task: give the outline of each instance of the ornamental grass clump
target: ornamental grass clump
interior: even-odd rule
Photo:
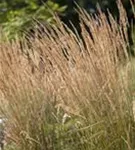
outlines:
[[[78,11],[80,18],[81,33],[77,33],[75,26],[73,32],[56,16],[56,25],[44,26],[40,25],[40,28],[35,29],[35,38],[29,38],[29,46],[24,39],[20,47],[20,39],[16,39],[16,41],[0,43],[0,83],[1,111],[8,119],[6,129],[6,135],[8,150],[9,144],[15,146],[17,150],[131,150],[135,148],[134,142],[135,138],[134,125],[134,118],[132,106],[133,97],[132,94],[132,81],[131,70],[132,72],[131,60],[127,52],[129,48],[129,44],[127,31],[129,26],[126,13],[120,1],[118,1],[119,17],[118,23],[109,12],[107,17],[99,8],[97,14],[90,16],[83,10],[78,7]],[[42,26],[42,32],[40,30]]]

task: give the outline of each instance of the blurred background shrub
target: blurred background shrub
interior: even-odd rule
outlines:
[[[1,1],[0,2],[0,22],[2,26],[3,30],[7,37],[11,39],[12,38],[16,35],[20,34],[23,30],[30,30],[32,24],[34,19],[36,20],[48,22],[52,22],[52,12],[63,13],[66,8],[66,6],[60,6],[59,3],[54,2],[51,0],[44,2],[44,0],[3,0]]]
[[[25,29],[30,30],[32,24],[34,19],[43,22],[48,22],[52,24],[53,20],[51,12],[54,12],[58,14],[65,23],[69,26],[70,26],[70,20],[75,25],[78,30],[79,30],[78,21],[78,16],[74,9],[75,7],[75,3],[79,4],[80,6],[84,8],[90,13],[95,13],[96,11],[96,6],[98,2],[102,10],[106,11],[108,8],[115,17],[119,16],[118,15],[118,12],[116,4],[116,0],[1,0],[0,3],[0,23],[2,27],[8,38],[13,38],[16,34],[20,34],[22,31],[27,30]],[[128,17],[130,21],[133,20],[133,14],[131,10],[130,1],[128,0],[124,0],[122,1],[127,11]]]

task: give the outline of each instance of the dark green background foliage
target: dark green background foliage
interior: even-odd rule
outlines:
[[[26,29],[29,30],[31,27],[32,22],[34,19],[36,20],[48,22],[52,22],[52,12],[56,12],[60,14],[66,9],[66,6],[59,6],[59,4],[50,0],[46,1],[46,2],[38,0],[4,0],[0,2],[0,22],[4,30],[4,31],[9,38],[11,38],[15,35]]]
[[[96,6],[98,2],[104,12],[105,10],[106,12],[106,8],[109,8],[113,15],[118,16],[118,13],[116,5],[116,0],[1,0],[0,3],[0,23],[3,29],[7,36],[7,37],[11,38],[25,30],[30,30],[32,24],[34,19],[38,20],[45,23],[48,22],[53,22],[52,12],[56,12],[61,18],[65,23],[69,25],[69,20],[70,20],[75,24],[76,28],[78,23],[78,18],[77,14],[74,9],[75,7],[75,3],[77,3],[82,7],[83,7],[90,13],[95,13],[96,11]],[[122,2],[127,10],[129,19],[131,20],[133,18],[129,2],[129,0],[123,0]]]

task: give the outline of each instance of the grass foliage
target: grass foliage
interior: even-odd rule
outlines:
[[[74,33],[56,17],[57,26],[42,27],[44,31],[39,32],[40,28],[37,31],[34,39],[30,38],[30,48],[24,39],[20,47],[20,40],[9,42],[0,42],[0,91],[1,111],[8,119],[6,127],[7,149],[10,150],[14,149],[19,150],[131,150],[135,149],[135,126],[133,108],[133,79],[133,68],[131,64],[131,60],[127,52],[129,45],[127,32],[128,24],[126,13],[120,1],[118,1],[119,15],[119,19],[118,23],[109,12],[108,18],[99,8],[98,14],[93,16],[88,15],[84,10],[78,8],[78,12],[80,16],[81,39],[74,26]]]

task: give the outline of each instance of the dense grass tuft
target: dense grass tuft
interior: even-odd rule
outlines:
[[[9,42],[0,42],[0,83],[1,111],[8,119],[6,128],[7,136],[7,150],[15,149],[18,150],[133,150],[135,147],[134,141],[135,139],[133,107],[133,89],[132,82],[133,68],[127,52],[129,45],[127,32],[128,26],[128,22],[125,11],[120,1],[118,1],[119,15],[119,22],[115,21],[110,12],[108,17],[99,9],[98,15],[92,16],[88,15],[85,11],[79,8],[78,12],[80,16],[81,38],[78,34],[74,26],[74,33],[56,17],[57,26],[42,27],[43,33],[36,32],[34,39],[30,39],[31,43],[29,47],[24,39],[20,47],[20,40]]]

